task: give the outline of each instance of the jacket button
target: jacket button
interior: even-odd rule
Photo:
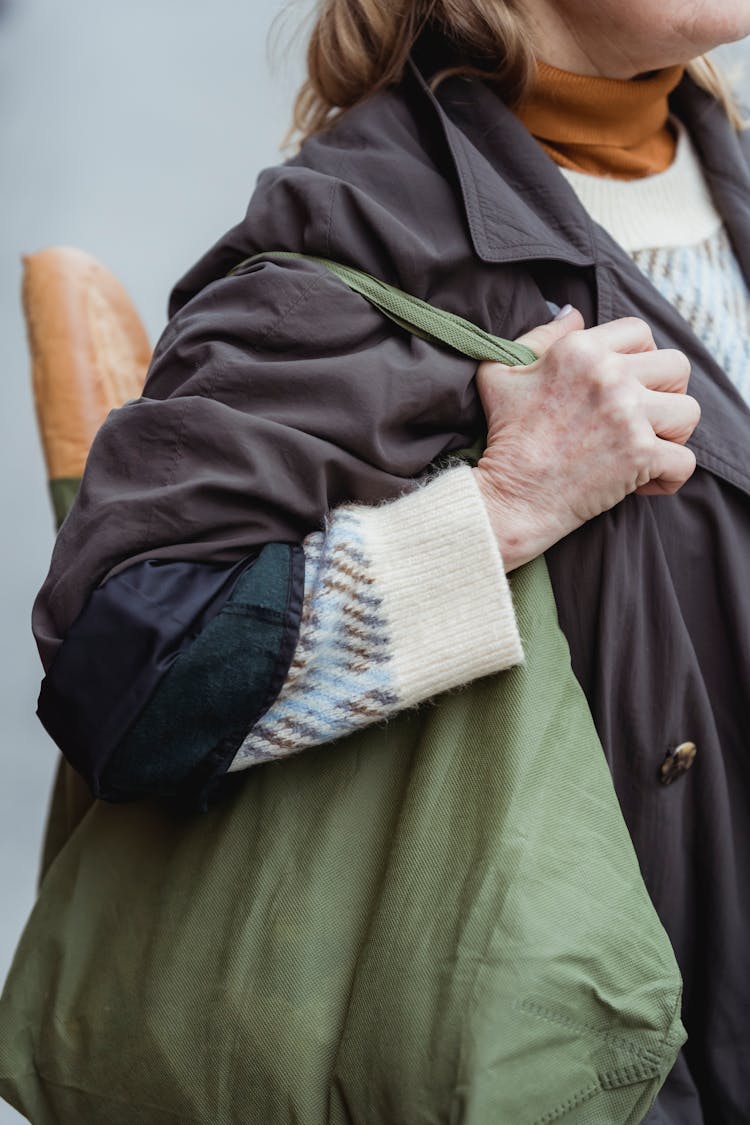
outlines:
[[[668,751],[659,769],[659,779],[662,785],[669,785],[687,772],[693,764],[697,753],[696,745],[692,742],[685,742],[677,746],[674,750]]]

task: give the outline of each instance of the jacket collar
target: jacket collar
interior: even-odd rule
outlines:
[[[434,94],[428,85],[432,74],[457,60],[444,39],[426,32],[412,51],[408,64],[410,75],[436,115],[452,159],[475,253],[485,263],[508,263],[541,259],[581,266],[593,266],[598,259],[596,229],[570,185],[517,118],[483,80],[463,77],[446,79]],[[750,285],[750,131],[739,137],[721,107],[686,74],[670,98],[671,107],[686,125],[701,158],[709,186],[726,226],[744,273]]]
[[[415,50],[407,63],[412,77],[437,117],[453,162],[475,254],[486,263],[508,263],[540,259],[555,260],[578,266],[593,265],[595,258],[592,224],[583,210],[570,205],[578,200],[564,180],[562,194],[558,170],[500,98],[481,79],[449,78],[440,85],[436,94],[429,89],[429,76],[437,67],[425,66],[424,56]]]

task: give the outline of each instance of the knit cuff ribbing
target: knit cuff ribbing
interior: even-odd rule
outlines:
[[[473,471],[465,465],[445,471],[415,492],[377,508],[360,510],[363,543],[371,561],[371,570],[388,620],[393,658],[393,676],[400,700],[406,706],[523,661],[523,651],[503,563]]]

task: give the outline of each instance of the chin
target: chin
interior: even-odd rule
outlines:
[[[725,44],[738,42],[750,35],[750,18],[746,17],[743,22],[741,29],[734,29],[726,34],[716,46]]]
[[[702,18],[696,18],[692,25],[687,25],[686,30],[695,41],[703,41],[703,52],[722,45],[739,41],[750,35],[750,5],[744,0],[740,3],[735,0],[729,2],[706,4]],[[711,12],[712,7],[717,10]]]

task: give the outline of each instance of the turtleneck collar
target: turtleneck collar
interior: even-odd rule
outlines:
[[[519,119],[559,165],[572,171],[629,180],[664,171],[672,163],[676,149],[676,136],[669,123],[669,95],[681,81],[685,68],[681,64],[630,80],[621,80],[573,74],[539,61],[537,78],[531,94],[517,112]]]

